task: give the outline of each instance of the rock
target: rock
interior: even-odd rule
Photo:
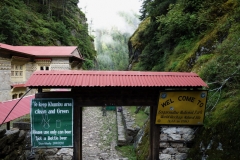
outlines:
[[[0,139],[5,135],[6,131],[6,129],[0,129]]]
[[[57,153],[57,155],[68,155],[73,156],[73,149],[71,148],[61,148]]]
[[[183,143],[178,143],[172,142],[171,141],[170,146],[176,148],[183,147]]]
[[[144,113],[148,115],[150,114],[150,107],[149,106],[145,108]]]
[[[195,136],[191,134],[183,134],[182,137],[183,140],[186,141],[192,141],[193,140]]]
[[[188,127],[178,127],[176,130],[178,134],[193,134],[194,132],[194,130],[192,128]]]
[[[184,147],[180,147],[179,149],[178,147],[178,152],[185,153],[187,153],[189,149],[190,148]]]
[[[23,130],[21,130],[19,134],[19,136],[16,142],[19,143],[20,143],[24,140],[26,136],[26,132]]]
[[[168,138],[167,134],[160,134],[160,141],[167,141],[168,139]]]
[[[52,155],[54,156],[46,156],[45,159],[48,160],[62,160],[62,157],[57,155]]]
[[[7,144],[8,138],[6,135],[5,137],[1,138],[0,141],[0,149],[1,151],[3,149],[6,144]],[[0,150],[0,155],[1,153],[1,152]]]
[[[179,134],[168,134],[168,140],[174,140],[174,141],[178,140],[182,140],[181,135]]]
[[[102,154],[98,155],[104,159],[108,158],[109,156],[109,154],[107,153],[100,153]]]
[[[171,159],[171,155],[167,154],[160,154],[159,159],[160,160],[170,160]]]
[[[177,133],[176,127],[171,127],[163,129],[162,128],[162,132],[166,134],[176,134],[176,131]]]
[[[166,154],[174,154],[178,153],[178,152],[177,148],[167,148],[161,151],[163,152],[161,153]]]
[[[8,131],[4,134],[6,134],[8,138],[8,142],[7,143],[9,144],[17,140],[19,136],[20,131],[18,130],[20,129],[13,128],[15,129],[7,130]]]
[[[58,149],[56,148],[49,148],[51,149],[46,149],[44,152],[45,155],[55,155],[58,151]]]
[[[62,160],[72,160],[72,156],[62,156]]]
[[[187,158],[187,154],[185,153],[177,153],[175,156],[175,160],[186,160]]]
[[[166,148],[170,147],[169,143],[165,142],[161,142],[160,144],[160,148]]]

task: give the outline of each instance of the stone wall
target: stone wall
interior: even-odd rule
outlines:
[[[133,143],[134,143],[134,139],[140,129],[140,127],[135,124],[135,118],[131,116],[131,114],[127,111],[126,107],[122,107],[122,119],[125,131],[126,139],[128,144]]]
[[[73,156],[73,148],[59,148],[37,149],[31,149],[31,144],[30,123],[24,122],[15,122],[17,123],[13,123],[13,127],[17,127],[10,130],[2,129],[0,129],[0,160],[52,160],[72,160]]]
[[[26,159],[24,152],[26,142],[25,139],[26,135],[26,131],[20,130],[16,128],[10,130],[0,129],[0,159],[3,160],[22,160]]]
[[[186,126],[161,126],[160,142],[159,147],[160,145],[160,150],[159,159],[162,160],[183,160],[187,159],[187,153],[189,149],[189,143],[190,145],[194,137],[194,128],[193,128]]]
[[[0,57],[0,102],[10,100],[12,98],[11,95],[11,80],[10,82],[11,76],[10,78],[11,74],[11,63],[9,59],[4,58]]]
[[[63,59],[65,58],[52,58],[52,61],[50,66],[50,70],[71,70],[70,64],[69,63],[69,59],[67,58]]]
[[[117,117],[118,135],[118,146],[122,146],[135,143],[134,142],[134,139],[137,135],[140,129],[140,127],[136,125],[134,120],[135,120],[127,110],[126,107],[121,107],[121,112],[117,112]]]

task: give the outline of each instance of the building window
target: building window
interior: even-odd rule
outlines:
[[[12,99],[17,99],[18,97],[17,96],[19,95],[15,94],[13,96],[12,94]]]
[[[41,65],[40,70],[49,70],[49,67],[47,66],[42,66]]]
[[[22,77],[23,75],[23,66],[21,65],[11,65],[11,76],[16,77]]]
[[[23,94],[24,93],[20,93],[19,96],[19,98],[21,98]]]

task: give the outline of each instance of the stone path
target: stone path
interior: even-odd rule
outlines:
[[[102,116],[102,114],[101,107],[85,107],[83,111],[83,142],[82,147],[83,145],[83,152],[82,150],[84,160],[116,160],[120,158],[122,158],[118,152],[115,149],[117,139],[116,114],[114,111],[107,111],[107,116]]]

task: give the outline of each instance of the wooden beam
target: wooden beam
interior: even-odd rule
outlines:
[[[149,160],[159,160],[159,149],[160,133],[160,126],[156,124],[155,123],[157,110],[157,106],[156,105],[154,106],[150,106],[150,141],[149,139],[150,143],[150,155]]]
[[[135,87],[129,88],[115,88],[117,87],[109,88],[105,88],[84,87],[80,88],[74,88],[72,92],[47,92],[37,93],[39,94],[39,98],[42,97],[55,98],[62,97],[66,96],[70,98],[73,96],[77,97],[74,102],[81,104],[83,106],[102,106],[106,104],[108,105],[109,104],[119,106],[130,106],[134,105],[141,106],[151,106],[156,104],[156,99],[158,98],[159,94],[159,90],[154,88],[133,88]]]
[[[74,122],[73,126],[74,132],[74,150],[73,154],[74,160],[82,160],[82,107],[75,102],[75,99],[74,102]]]

